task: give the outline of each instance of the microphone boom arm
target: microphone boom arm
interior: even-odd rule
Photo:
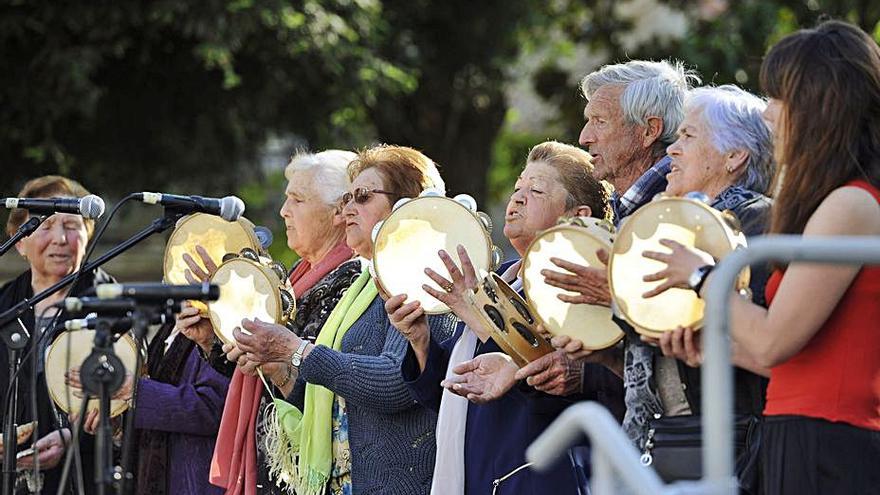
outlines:
[[[80,272],[85,273],[89,272],[111,260],[153,234],[161,233],[174,226],[176,221],[184,214],[167,210],[165,216],[154,220],[151,225],[138,232],[122,243],[114,247],[101,256],[82,267]],[[70,284],[79,276],[77,272],[72,272],[50,287],[28,299],[22,301],[0,315],[0,329],[4,328],[29,308]]]
[[[44,215],[37,215],[39,216],[34,216],[20,226],[14,235],[0,246],[0,256],[4,255],[6,252],[20,240],[32,234],[41,224],[47,217]]]

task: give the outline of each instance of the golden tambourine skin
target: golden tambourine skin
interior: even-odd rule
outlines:
[[[229,344],[234,343],[233,329],[241,326],[241,321],[246,318],[281,324],[285,324],[293,318],[295,311],[295,298],[284,267],[279,264],[259,255],[251,249],[243,249],[239,255],[227,254],[222,262],[210,279],[210,283],[218,285],[220,290],[220,297],[215,301],[208,303],[208,315],[217,336],[224,343]]]
[[[717,260],[722,258],[737,248],[746,246],[746,237],[739,229],[738,221],[729,211],[721,212],[711,207],[704,201],[687,197],[661,197],[642,207],[624,221],[618,230],[609,261],[609,286],[619,314],[641,334],[655,338],[680,326],[698,329],[703,325],[704,302],[690,289],[674,288],[652,298],[643,298],[642,294],[654,288],[663,281],[645,282],[642,277],[662,270],[666,267],[664,263],[642,257],[644,251],[670,252],[659,243],[660,239],[671,239]],[[748,288],[749,272],[746,268],[737,279],[737,289]]]
[[[483,277],[473,297],[473,303],[478,313],[492,333],[492,338],[501,349],[510,356],[519,367],[554,351],[550,343],[536,330],[537,322],[535,316],[524,300],[498,275],[493,272]]]
[[[379,290],[386,296],[408,294],[407,302],[419,301],[426,314],[440,314],[450,312],[449,308],[423,290],[422,285],[427,284],[441,290],[423,271],[428,267],[451,281],[451,277],[438,255],[438,251],[442,249],[449,253],[453,260],[458,264],[457,245],[465,247],[477,273],[481,271],[491,271],[501,260],[500,250],[492,244],[490,234],[491,222],[484,213],[476,211],[476,204],[470,196],[460,195],[453,199],[437,195],[428,195],[409,200],[405,199],[398,202],[391,214],[374,228],[374,245],[372,268]]]
[[[254,231],[254,225],[243,217],[236,221],[229,222],[217,216],[203,213],[196,213],[180,218],[166,245],[163,264],[164,282],[171,284],[189,284],[184,275],[188,267],[183,259],[183,254],[188,254],[201,265],[201,258],[196,251],[196,246],[203,246],[213,261],[218,262],[228,253],[237,253],[246,248],[256,251],[260,251],[260,245]],[[192,301],[193,305],[205,313],[207,308],[202,301]]]
[[[45,369],[46,382],[50,396],[55,404],[67,414],[80,412],[83,398],[74,396],[74,389],[66,384],[65,375],[69,368],[80,367],[86,358],[92,353],[95,335],[95,330],[81,329],[83,330],[69,330],[60,334],[48,348]],[[114,344],[114,352],[124,365],[127,372],[132,372],[136,366],[137,348],[134,339],[129,333],[120,336]],[[117,416],[126,410],[128,406],[127,402],[122,400],[111,400],[110,406],[111,412],[111,418]],[[98,398],[90,399],[87,407],[88,411],[99,411],[100,404]],[[142,363],[145,363],[145,357],[142,351]],[[140,376],[139,372],[134,376]]]
[[[610,347],[623,338],[624,333],[612,319],[613,314],[610,308],[602,305],[572,304],[561,301],[557,296],[561,294],[576,295],[568,291],[546,284],[540,270],[547,269],[560,272],[566,271],[551,262],[551,258],[557,258],[584,266],[605,269],[605,265],[598,259],[596,253],[600,248],[610,252],[614,237],[614,227],[607,221],[590,217],[579,217],[563,220],[557,225],[540,233],[529,246],[523,258],[522,276],[524,292],[533,312],[548,333],[555,335],[566,335],[583,342],[586,349],[596,350]]]

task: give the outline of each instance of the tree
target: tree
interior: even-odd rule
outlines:
[[[375,55],[371,48],[381,24],[381,4],[375,1],[307,0],[297,2],[240,0],[128,2],[6,2],[0,17],[0,37],[7,52],[0,59],[0,155],[8,176],[21,180],[50,171],[77,175],[97,190],[121,192],[132,189],[193,187],[203,193],[228,191],[260,172],[254,165],[256,153],[269,135],[294,133],[311,142],[330,142],[343,147],[355,145],[366,122],[361,102],[379,89],[392,95],[412,84],[411,77]]]

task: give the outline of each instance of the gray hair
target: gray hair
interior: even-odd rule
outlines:
[[[693,71],[687,70],[681,61],[652,61],[635,60],[623,63],[607,65],[583,78],[580,88],[588,101],[598,89],[606,85],[625,86],[620,98],[620,103],[626,122],[631,124],[646,125],[648,117],[660,117],[664,126],[659,140],[658,151],[676,141],[678,128],[684,116],[684,101],[691,84],[700,84],[700,79]]]
[[[745,172],[738,178],[737,185],[761,193],[766,193],[774,169],[772,136],[768,126],[762,117],[767,104],[766,101],[734,85],[727,85],[716,87],[703,87],[691,91],[686,102],[686,110],[699,109],[711,136],[711,140],[717,150],[723,154],[735,151],[745,151],[748,155]]]
[[[341,197],[347,192],[350,185],[350,181],[347,170],[349,163],[358,156],[353,152],[333,149],[317,153],[303,152],[297,152],[291,159],[285,170],[285,176],[289,181],[294,173],[313,170],[312,185],[315,191],[327,205],[337,205]]]

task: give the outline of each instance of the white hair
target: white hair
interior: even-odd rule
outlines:
[[[313,171],[311,186],[327,205],[337,205],[342,196],[347,192],[350,185],[350,180],[347,172],[348,164],[358,156],[353,152],[333,149],[317,153],[301,152],[296,153],[291,159],[285,170],[285,176],[289,181],[295,172]]]
[[[581,90],[588,101],[600,87],[609,85],[625,87],[619,99],[626,123],[646,126],[648,117],[659,117],[662,121],[663,127],[657,148],[664,148],[676,140],[678,128],[684,116],[684,101],[691,84],[697,84],[701,81],[695,72],[687,70],[680,61],[654,61],[635,60],[623,63],[607,65],[587,75],[581,82]]]
[[[712,143],[719,152],[723,154],[735,151],[745,151],[748,155],[745,172],[740,177],[736,185],[761,193],[766,193],[773,171],[773,148],[771,132],[763,117],[766,101],[734,85],[723,85],[718,87],[704,87],[690,91],[686,101],[686,110],[699,109],[710,134]]]

